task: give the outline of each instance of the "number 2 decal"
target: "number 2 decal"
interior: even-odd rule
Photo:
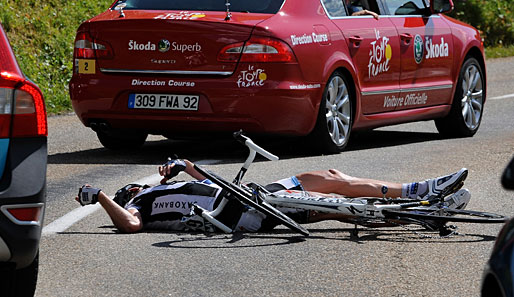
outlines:
[[[96,69],[95,62],[97,61],[90,59],[79,59],[78,62],[78,73],[81,74],[95,74],[95,67]]]

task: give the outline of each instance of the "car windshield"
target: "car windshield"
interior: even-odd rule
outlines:
[[[227,7],[226,3],[229,2],[229,10],[232,12],[241,12],[276,14],[283,4],[284,0],[260,0],[256,1],[240,0],[170,0],[127,0],[125,1],[119,1],[118,4],[124,3],[126,5],[124,9],[158,10],[184,10],[207,11],[226,11]]]

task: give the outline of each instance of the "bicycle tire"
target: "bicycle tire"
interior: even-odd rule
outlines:
[[[384,209],[382,212],[387,219],[415,219],[423,221],[453,222],[476,223],[487,224],[504,223],[509,219],[505,216],[492,213],[477,211],[453,209],[446,209],[434,210],[417,208],[413,209],[405,208],[407,209],[400,209],[390,210]]]
[[[254,208],[263,214],[268,215],[278,220],[284,225],[292,230],[297,232],[305,236],[309,236],[309,232],[303,227],[272,206],[266,202],[260,204],[256,202],[251,199],[251,194],[237,186],[224,180],[224,179],[209,171],[205,170],[199,166],[195,165],[195,169],[204,176],[231,194],[235,196],[241,203],[246,204]]]

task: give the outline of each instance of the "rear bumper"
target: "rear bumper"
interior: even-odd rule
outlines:
[[[154,134],[163,134],[173,132],[187,132],[232,131],[243,129],[250,132],[297,135],[306,135],[312,130],[315,123],[324,85],[317,83],[306,83],[301,76],[301,72],[297,64],[285,64],[272,63],[253,66],[240,65],[231,77],[203,77],[181,78],[159,76],[153,77],[141,77],[141,74],[110,74],[98,72],[93,75],[75,74],[70,81],[70,96],[75,113],[87,127],[94,121],[105,122],[114,129],[127,128],[141,130]],[[128,109],[128,96],[133,93],[197,95],[201,98],[198,111]],[[262,75],[252,75],[250,69],[259,69]],[[141,85],[141,80],[153,85]]]
[[[44,205],[46,198],[47,139],[43,137],[36,138],[26,138],[12,139],[11,142],[4,173],[0,182],[0,208],[15,205],[19,206],[28,205],[43,205],[42,210],[44,214]],[[0,212],[0,262],[6,262],[15,263],[17,268],[23,268],[29,265],[34,259],[38,251],[41,234],[43,215],[38,223],[26,224],[17,223],[5,215],[5,212]]]

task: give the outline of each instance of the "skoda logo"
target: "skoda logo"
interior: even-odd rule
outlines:
[[[417,34],[414,39],[414,57],[417,64],[421,63],[423,58],[424,52],[423,40],[421,36],[418,34]]]
[[[168,51],[170,48],[170,42],[168,40],[164,39],[163,39],[159,41],[158,46],[158,50],[163,53]]]

